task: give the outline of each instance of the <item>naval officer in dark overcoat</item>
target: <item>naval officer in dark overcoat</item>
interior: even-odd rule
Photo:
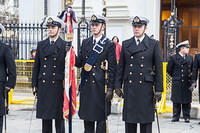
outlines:
[[[149,38],[145,33],[149,21],[147,18],[140,16],[136,16],[131,19],[133,30],[134,36],[127,40],[123,41],[122,46],[119,63],[117,70],[115,81],[115,88],[122,88],[123,85],[124,98],[123,117],[123,121],[125,121],[125,133],[137,133],[137,123],[141,124],[140,125],[140,133],[152,133],[152,123],[154,120],[154,106],[153,97],[157,100],[161,100],[161,93],[163,90],[163,82],[162,78],[163,74],[162,69],[162,59],[160,45],[159,41]]]
[[[108,39],[103,33],[105,26],[106,21],[104,17],[96,14],[91,16],[91,24],[92,36],[82,41],[82,45],[77,58],[76,59],[76,66],[82,68],[81,77],[81,82],[79,87],[80,93],[80,106],[78,114],[80,119],[84,120],[84,133],[94,133],[96,129],[96,133],[106,133],[106,122],[107,116],[110,112],[110,102],[112,98],[114,86],[114,80],[116,64],[115,44]],[[106,80],[105,79],[105,73],[109,74],[108,75],[107,82],[107,90],[105,91]],[[103,66],[107,66],[107,70],[103,67]],[[95,124],[97,125],[95,130]]]
[[[9,46],[5,44],[0,41],[0,133],[2,133],[3,125],[3,115],[5,115],[5,99],[7,96],[7,95],[11,88],[15,88],[14,87],[16,83],[16,67],[14,59],[14,54],[12,50]],[[5,31],[4,25],[0,24],[0,34],[3,34]]]
[[[173,115],[172,122],[174,122],[179,121],[181,110],[182,108],[183,116],[183,117],[186,123],[190,122],[190,113],[192,98],[192,93],[189,89],[191,85],[192,70],[193,60],[192,56],[190,55],[189,54],[189,42],[188,40],[180,43],[176,45],[177,51],[178,52],[174,55],[170,56],[168,61],[167,70],[168,74],[172,77],[172,88],[171,99],[173,103]]]
[[[59,34],[64,26],[64,22],[60,19],[59,18],[54,16],[51,16],[47,18],[45,23],[47,27],[48,33],[48,38],[39,42],[38,42],[35,60],[32,77],[32,85],[34,93],[35,94],[37,95],[37,104],[36,117],[40,119],[42,119],[42,133],[52,133],[52,120],[55,120],[55,123],[56,133],[65,133],[64,121],[63,116],[63,110],[64,92],[64,88],[63,83],[64,77],[66,49],[67,42],[61,39],[60,35]]]

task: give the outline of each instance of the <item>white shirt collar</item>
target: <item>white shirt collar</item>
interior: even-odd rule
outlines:
[[[93,36],[93,43],[94,41],[95,39],[97,44],[102,37],[102,35],[96,38]]]
[[[141,44],[141,42],[142,42],[145,36],[144,34],[141,38],[138,38],[134,37],[137,45],[138,45],[138,41],[137,40],[139,39]]]
[[[179,52],[179,56],[180,54],[182,58],[183,57],[186,55],[184,55]]]
[[[56,42],[59,36],[54,40],[51,40],[51,38],[49,38],[51,44],[51,41],[54,41],[54,44]]]

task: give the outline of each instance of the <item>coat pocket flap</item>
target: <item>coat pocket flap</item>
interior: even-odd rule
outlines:
[[[180,77],[172,77],[172,80],[180,80],[182,78]]]
[[[144,79],[145,77],[145,81],[154,82],[154,77],[150,75],[145,75]]]

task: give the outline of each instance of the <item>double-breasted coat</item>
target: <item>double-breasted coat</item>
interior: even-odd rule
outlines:
[[[197,81],[198,78],[199,80],[198,85],[199,83],[198,87],[200,84],[200,75],[199,77],[198,71],[200,67],[200,54],[196,54],[194,59],[192,73],[192,83],[193,83]],[[199,90],[199,101],[200,99],[200,88]]]
[[[136,42],[134,37],[122,42],[122,48],[115,81],[115,88],[122,88],[123,83],[124,98],[123,117],[123,121],[130,123],[151,123],[154,119],[154,115],[153,92],[153,87],[155,84],[155,91],[161,92],[163,91],[162,68],[162,62],[161,51],[160,46],[158,41],[151,39],[146,35],[145,36],[141,43],[137,46]]]
[[[4,114],[5,113],[4,106],[5,100],[4,102],[5,95],[4,97],[4,92],[5,86],[12,88],[14,88],[14,87],[16,83],[16,66],[14,60],[14,55],[12,49],[8,46],[4,44],[1,41],[0,43],[0,116]]]
[[[107,107],[107,111],[105,113],[105,106],[110,105],[110,104],[105,103],[105,72],[101,67],[101,63],[106,60],[108,61],[108,78],[107,87],[113,89],[114,87],[114,80],[116,64],[115,44],[113,42],[109,41],[105,44],[102,54],[101,52],[100,54],[92,68],[87,79],[82,79],[80,80],[85,80],[85,84],[80,88],[80,106],[78,114],[81,119],[91,121],[102,121],[106,119],[106,114],[110,114],[110,106]],[[94,45],[93,42],[93,37],[90,37],[84,40],[83,40],[82,44],[81,49],[77,58],[76,59],[76,66],[82,68],[82,70],[84,66],[92,51]]]
[[[59,37],[53,45],[50,45],[50,39],[48,38],[45,40],[38,42],[36,56],[34,65],[33,69],[32,80],[32,87],[36,87],[37,89],[37,111],[36,116],[37,118],[46,119],[62,119],[63,117],[63,110],[64,92],[64,88],[63,84],[64,76],[65,64],[66,48],[67,42],[63,40]]]
[[[178,53],[174,55],[169,57],[167,68],[168,75],[169,74],[172,78],[172,88],[171,99],[173,103],[177,103],[184,104],[191,103],[192,96],[192,92],[189,89],[189,88],[191,85],[192,68],[193,62],[192,56],[190,55],[185,56],[185,59]]]

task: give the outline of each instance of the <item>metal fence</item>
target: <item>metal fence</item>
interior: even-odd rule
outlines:
[[[36,47],[38,41],[42,40],[43,39],[47,36],[47,29],[41,26],[37,23],[38,24],[30,24],[24,23],[26,24],[4,24],[6,31],[2,36],[1,38],[3,42],[11,46],[14,52],[15,58],[18,59],[23,59],[21,60],[29,59],[30,57],[30,53],[31,49]]]
[[[16,87],[15,85],[16,90],[20,90],[20,92],[30,92],[32,87],[31,88],[32,76],[32,69],[34,62],[34,60],[15,60],[16,66],[17,76]]]
[[[16,59],[22,60],[26,60],[30,59],[30,52],[32,48],[36,48],[37,46],[37,42],[47,38],[47,28],[38,23],[23,23],[19,24],[3,24],[5,27],[6,31],[3,35],[1,34],[0,33],[0,38],[2,42],[6,43],[6,44],[11,46],[14,52],[15,58]],[[76,52],[78,48],[79,48],[83,39],[88,37],[90,35],[90,31],[89,26],[88,24],[84,22],[82,25],[82,22],[77,25],[79,27],[74,27],[73,32],[74,30],[74,38],[73,43],[72,43],[75,49]],[[61,38],[65,39],[65,35],[64,32],[61,32]]]

